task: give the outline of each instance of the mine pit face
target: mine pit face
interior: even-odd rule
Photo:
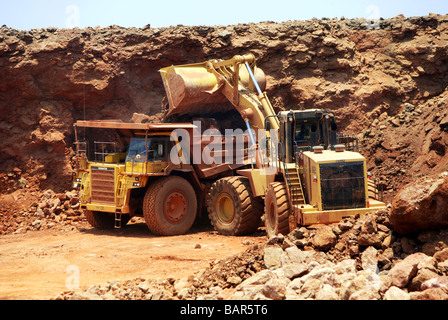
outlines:
[[[0,269],[28,258],[31,264],[20,269],[14,280],[0,281],[0,298],[87,298],[145,299],[248,298],[291,299],[298,298],[327,299],[448,299],[447,280],[448,137],[448,15],[432,15],[421,17],[384,19],[372,28],[364,19],[333,19],[209,27],[127,28],[37,29],[21,31],[4,26],[0,28],[0,201]],[[389,208],[363,217],[351,217],[329,226],[301,227],[282,237],[267,239],[262,227],[255,235],[242,238],[218,236],[206,222],[197,226],[175,246],[150,234],[141,221],[134,219],[123,233],[95,231],[86,223],[76,191],[71,189],[74,133],[73,123],[79,120],[119,119],[136,122],[161,122],[161,107],[165,92],[158,69],[169,66],[228,58],[249,52],[253,53],[267,77],[266,90],[276,112],[283,110],[319,108],[335,111],[340,130],[358,136],[361,154],[367,158],[369,171],[384,187],[384,199]],[[95,279],[81,272],[81,289],[69,291],[65,288],[67,255],[70,265],[87,266],[90,274],[103,270],[103,274]],[[161,250],[148,253],[144,261],[134,261],[126,271],[120,265],[133,258],[131,241]],[[29,287],[35,280],[55,275],[43,292]],[[70,246],[69,241],[91,241],[80,248]],[[148,263],[155,265],[148,273],[144,266]],[[106,243],[103,253],[97,248]],[[182,267],[169,269],[175,263]],[[111,281],[118,278],[134,280]]]

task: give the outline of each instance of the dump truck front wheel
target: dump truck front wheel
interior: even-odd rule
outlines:
[[[288,200],[287,193],[286,184],[279,182],[274,182],[269,185],[266,192],[265,203],[265,224],[266,228],[267,236],[270,237],[280,234],[287,235],[289,232],[289,219],[290,205]]]
[[[197,210],[197,200],[195,191],[189,182],[181,177],[175,176],[171,176],[158,179],[149,185],[144,198],[143,207],[143,215],[146,223],[151,232],[155,234],[164,236],[184,234],[189,230],[195,221]]]
[[[263,205],[260,199],[254,197],[250,185],[249,179],[242,177],[226,177],[215,182],[211,187],[207,196],[207,208],[210,220],[216,231],[225,235],[241,235],[255,232],[260,225],[261,217],[263,213]]]

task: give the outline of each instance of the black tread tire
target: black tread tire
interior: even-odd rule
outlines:
[[[249,234],[254,232],[259,228],[263,211],[263,203],[261,198],[255,198],[252,192],[249,179],[245,177],[236,176],[223,178],[215,182],[211,187],[207,195],[207,209],[209,213],[209,218],[215,230],[224,235],[235,236]],[[233,217],[231,221],[225,222],[220,218],[217,208],[219,198],[222,193],[226,193],[228,197],[232,200],[234,207]]]
[[[276,235],[281,234],[285,236],[289,233],[289,223],[290,205],[287,194],[287,189],[285,184],[280,182],[274,182],[269,184],[266,192],[265,203],[265,223],[267,235],[269,238]]]
[[[99,229],[105,230],[109,229],[113,229],[115,225],[115,217],[113,213],[101,212],[98,211],[84,210],[84,214],[86,218],[86,219],[92,227]],[[130,216],[126,214],[127,215],[122,215],[122,219],[121,224],[122,227],[126,225],[129,221],[130,220]]]
[[[170,176],[166,177],[160,178],[150,183],[146,192],[143,203],[143,216],[148,227],[152,233],[163,236],[168,236],[184,234],[190,229],[196,219],[197,211],[197,197],[194,189],[186,179],[178,176]],[[168,196],[174,192],[182,192],[187,203],[187,212],[185,216],[181,221],[174,223],[168,220],[164,213],[164,203]]]

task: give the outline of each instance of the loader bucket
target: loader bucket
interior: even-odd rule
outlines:
[[[227,74],[224,68],[217,69],[218,76],[207,69],[207,63],[193,64],[167,67],[160,70],[166,93],[169,103],[169,110],[166,117],[174,115],[191,115],[210,114],[224,112],[234,109],[232,105],[221,92],[225,82],[221,76]],[[245,65],[240,65],[239,76],[240,85],[248,87],[250,77]],[[266,77],[264,73],[261,69],[255,68],[255,76],[260,87],[264,91],[266,84]],[[229,69],[234,68],[228,66]]]

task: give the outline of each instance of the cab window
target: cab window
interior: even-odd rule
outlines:
[[[132,161],[135,162],[144,162],[165,161],[167,158],[168,137],[155,137],[153,138],[148,138],[147,140],[144,138],[132,138],[129,147],[126,162]],[[144,145],[146,140],[148,148]]]

